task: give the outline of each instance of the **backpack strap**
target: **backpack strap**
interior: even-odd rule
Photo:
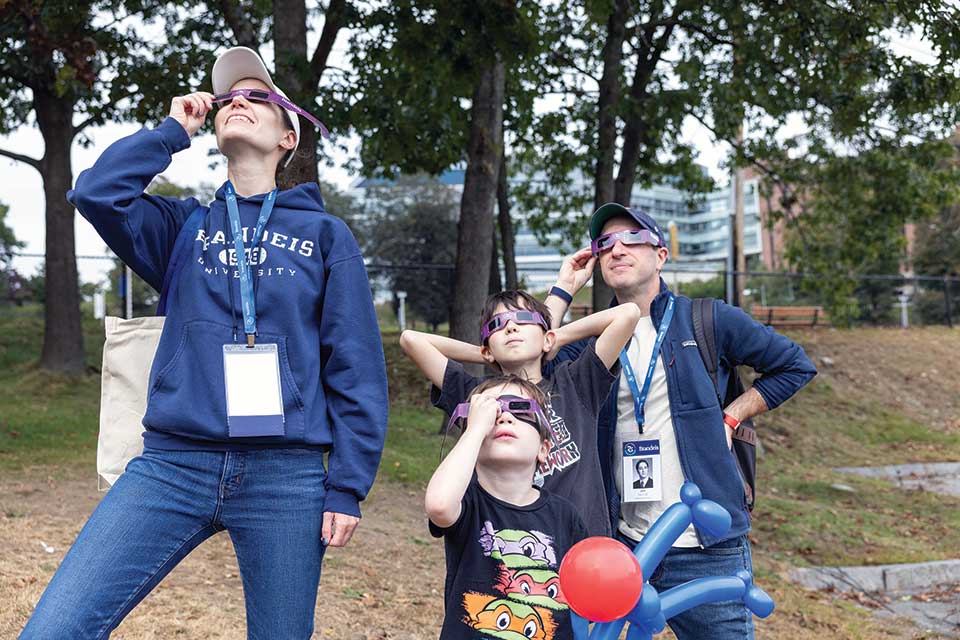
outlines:
[[[714,384],[716,394],[722,408],[724,399],[719,385],[718,374],[718,366],[719,362],[715,338],[714,321],[714,302],[712,298],[694,298],[692,302],[692,315],[694,335],[702,361]]]
[[[164,276],[162,287],[157,305],[156,316],[162,316],[166,314],[166,307],[169,291],[172,285],[174,275],[180,269],[185,246],[194,236],[204,218],[205,210],[204,206],[198,206],[190,215],[178,232]]]

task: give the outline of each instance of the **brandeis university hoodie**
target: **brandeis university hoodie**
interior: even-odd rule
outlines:
[[[367,494],[378,467],[386,429],[388,402],[384,355],[368,280],[358,245],[344,222],[326,211],[316,182],[279,192],[253,270],[258,282],[256,299],[258,343],[277,343],[285,424],[283,437],[229,438],[224,385],[223,345],[235,343],[233,326],[238,326],[237,342],[244,343],[239,280],[222,185],[203,214],[202,223],[185,248],[169,292],[165,325],[151,371],[144,437],[146,446],[164,449],[225,451],[274,447],[306,447],[330,450],[326,510],[359,516],[359,503]],[[67,197],[117,255],[151,286],[160,291],[178,232],[199,204],[195,198],[179,199],[144,194],[149,183],[170,164],[172,154],[190,146],[189,136],[177,121],[168,117],[157,129],[142,130],[111,145],[91,168],[81,173]],[[237,199],[247,254],[265,194]],[[228,286],[233,288],[233,313]]]

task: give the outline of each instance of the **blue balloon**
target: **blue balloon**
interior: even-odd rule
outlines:
[[[732,520],[729,512],[717,503],[710,500],[701,500],[692,506],[692,518],[694,526],[699,530],[705,531],[715,537],[719,538],[725,535],[730,529]]]
[[[617,640],[626,622],[625,617],[621,619],[609,622],[595,624],[593,631],[589,637],[589,640]]]
[[[640,564],[642,574],[644,578],[648,578],[660,563],[674,543],[691,523],[691,508],[683,503],[675,503],[664,512],[650,528],[641,541],[636,547],[634,553]]]
[[[749,611],[762,618],[771,615],[775,607],[773,599],[753,582],[751,573],[742,569],[732,576],[718,576],[699,578],[660,593],[648,583],[644,584],[640,598],[634,608],[623,618],[614,621],[594,624],[591,632],[588,621],[570,610],[575,640],[616,640],[628,621],[627,640],[649,640],[665,628],[667,620],[694,607],[709,603],[731,600],[742,600]],[[651,576],[674,543],[691,524],[714,537],[720,538],[730,530],[731,516],[720,504],[703,499],[698,486],[686,481],[680,491],[681,501],[670,506],[651,527],[634,550],[644,578]]]
[[[661,610],[661,605],[659,595],[656,589],[647,582],[642,591],[641,596],[635,608],[626,616],[629,621],[650,619],[656,616]]]
[[[571,609],[570,612],[571,620],[574,636],[577,640],[587,640],[589,632],[589,621],[586,619],[580,616]]]
[[[626,640],[652,640],[653,634],[645,629],[635,624],[633,624],[628,628]]]
[[[660,596],[662,612],[665,618],[669,619],[694,607],[713,602],[742,599],[746,589],[744,582],[736,576],[729,577],[711,577],[695,579],[666,591]]]

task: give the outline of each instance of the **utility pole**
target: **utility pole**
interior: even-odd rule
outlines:
[[[130,267],[125,265],[124,289],[125,307],[125,318],[129,319],[133,318],[133,273]]]
[[[744,200],[743,177],[742,169],[735,162],[733,170],[734,203],[731,228],[732,232],[732,245],[731,249],[732,261],[736,274],[733,278],[733,304],[739,306],[743,304],[743,295],[746,266],[746,260],[744,250]],[[737,135],[737,147],[742,145],[744,135],[742,123],[738,128]]]

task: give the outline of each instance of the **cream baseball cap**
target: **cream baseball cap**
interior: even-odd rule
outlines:
[[[229,92],[232,86],[238,81],[249,78],[260,80],[278,94],[289,99],[287,95],[274,83],[265,65],[259,55],[250,48],[239,46],[228,49],[215,60],[212,72],[213,93],[217,95]],[[284,168],[290,163],[299,144],[300,134],[300,126],[298,114],[292,110],[286,109],[296,137],[294,148],[289,151],[283,164]]]

